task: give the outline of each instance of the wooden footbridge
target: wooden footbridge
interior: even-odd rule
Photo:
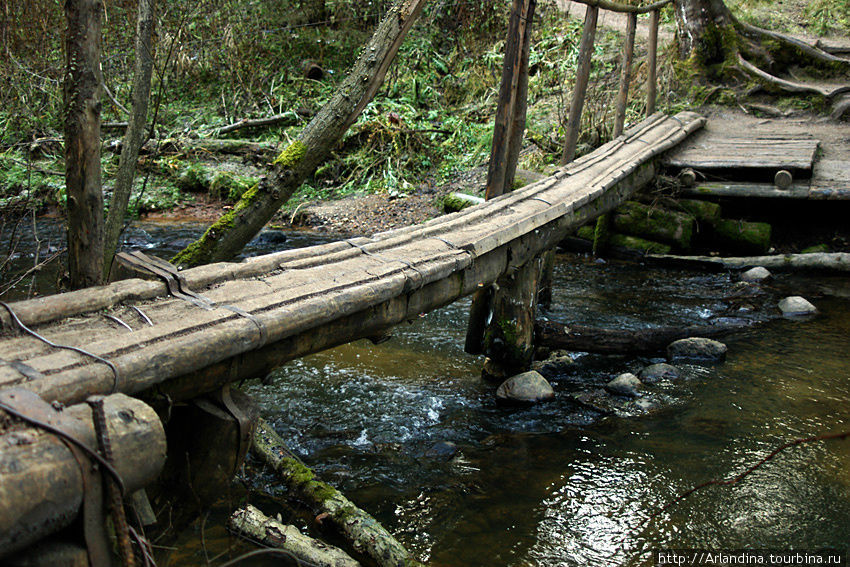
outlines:
[[[381,337],[389,328],[474,293],[471,329],[477,313],[483,324],[497,299],[486,292],[524,282],[498,300],[517,307],[508,320],[530,337],[542,256],[580,226],[612,209],[652,180],[661,167],[710,171],[705,158],[738,159],[742,149],[728,147],[722,136],[696,142],[676,154],[672,151],[705,125],[707,119],[690,111],[671,116],[655,112],[655,56],[659,2],[645,8],[621,7],[629,17],[613,141],[574,161],[598,9],[620,6],[606,0],[589,2],[562,166],[546,179],[501,195],[510,185],[524,128],[529,36],[534,0],[516,0],[509,37],[485,203],[408,228],[252,258],[239,263],[218,263],[181,271],[165,261],[136,252],[120,254],[121,263],[141,276],[98,287],[7,304],[0,302],[0,424],[0,559],[70,525],[82,511],[88,559],[93,565],[110,564],[102,502],[109,496],[119,545],[126,562],[132,553],[121,499],[168,475],[189,488],[182,501],[200,505],[214,501],[244,457],[251,419],[229,383],[263,376],[284,362],[357,339]],[[647,118],[623,132],[637,13],[651,11]],[[755,153],[769,154],[761,169],[790,169],[799,177],[810,177],[816,144],[802,136],[784,143],[794,156],[776,159],[768,136]],[[171,420],[177,431],[168,437],[168,450],[195,451],[198,461],[166,460],[166,435],[160,418],[188,399],[198,408]],[[213,431],[187,441],[184,437],[197,418]],[[216,484],[195,476],[229,462]],[[102,495],[96,463],[114,478]],[[180,512],[175,504],[166,516],[178,527]],[[211,426],[229,416],[237,426]],[[232,437],[239,451],[219,448]],[[515,348],[502,342],[488,351]]]

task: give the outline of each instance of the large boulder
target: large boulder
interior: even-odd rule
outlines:
[[[817,308],[807,300],[800,296],[792,296],[782,299],[779,303],[779,307],[784,316],[795,316],[812,315],[817,313]]]
[[[692,337],[678,340],[668,345],[667,350],[669,362],[712,363],[719,363],[725,361],[727,349],[726,345],[713,339],[697,337]]]
[[[681,374],[678,368],[670,364],[664,363],[658,363],[645,367],[639,371],[638,376],[641,381],[646,384],[656,384],[662,382],[674,382],[680,378]]]
[[[633,373],[623,373],[618,376],[606,384],[605,388],[612,393],[629,397],[636,397],[640,395],[640,392],[643,388],[643,384]]]
[[[514,376],[504,381],[498,388],[496,392],[497,401],[504,403],[527,404],[549,400],[555,397],[554,391],[549,383],[539,372],[531,370]]]

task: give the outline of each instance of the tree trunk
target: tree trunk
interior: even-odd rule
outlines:
[[[98,0],[68,0],[65,5],[67,27],[66,42],[66,73],[64,85],[65,113],[65,168],[68,223],[68,243],[70,286],[75,289],[96,285],[102,281],[103,243],[103,203],[101,187],[100,144],[100,101],[101,91],[100,58],[102,3]]]
[[[134,179],[139,152],[142,144],[147,115],[153,65],[153,45],[152,38],[154,22],[154,0],[139,0],[135,50],[136,56],[132,97],[132,115],[124,136],[118,171],[116,177],[107,219],[104,237],[104,255],[105,277],[108,275],[120,236]]]
[[[179,253],[172,261],[183,266],[192,266],[231,259],[254,237],[296,190],[324,161],[378,90],[404,38],[421,12],[426,0],[397,0],[379,25],[351,71],[332,97],[292,143],[282,151],[274,163],[274,173],[261,180],[258,186],[247,191],[233,208],[210,227],[200,239]]]
[[[718,63],[725,59],[724,35],[723,30],[731,30],[735,20],[729,9],[722,0],[675,0],[676,38],[680,56],[684,59],[696,54],[705,64]]]

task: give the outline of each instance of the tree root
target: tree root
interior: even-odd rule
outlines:
[[[789,48],[798,50],[813,60],[818,62],[832,65],[836,64],[850,68],[850,60],[844,59],[827,52],[820,48],[794,37],[770,30],[763,29],[741,21],[737,19],[736,27],[749,37],[755,39],[761,40],[768,39],[776,41],[780,43],[780,48],[785,49]]]
[[[763,82],[776,89],[786,93],[795,94],[817,94],[829,99],[843,93],[850,92],[850,84],[838,86],[834,86],[825,84],[797,82],[784,79],[777,77],[766,72],[749,62],[738,52],[738,63],[742,72]]]

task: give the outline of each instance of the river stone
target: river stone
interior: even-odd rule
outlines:
[[[549,400],[555,397],[554,391],[549,383],[539,372],[531,370],[514,376],[504,381],[498,388],[496,392],[497,401],[508,403],[532,403]]]
[[[769,279],[772,275],[770,271],[763,267],[759,266],[750,269],[744,272],[741,276],[741,280],[747,282],[760,282]]]
[[[425,457],[437,460],[448,461],[452,459],[457,454],[458,449],[455,443],[448,441],[441,441],[436,443],[425,452]]]
[[[670,344],[667,348],[668,359],[673,362],[711,363],[724,361],[726,357],[727,348],[725,344],[712,339],[697,337],[690,337],[692,338],[680,339]]]
[[[679,369],[672,365],[665,363],[658,363],[645,367],[639,371],[638,377],[644,384],[656,384],[663,381],[672,382],[678,380],[681,375]]]
[[[782,299],[779,303],[779,307],[784,316],[792,316],[809,315],[817,313],[817,308],[803,297],[799,296],[792,296]]]
[[[637,397],[643,388],[643,384],[633,373],[623,373],[618,376],[606,384],[606,389],[613,393],[630,397]]]

